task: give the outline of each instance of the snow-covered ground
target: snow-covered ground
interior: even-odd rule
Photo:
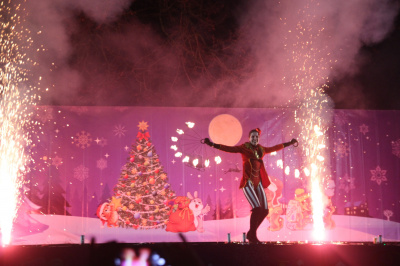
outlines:
[[[86,244],[94,237],[97,244],[113,241],[129,243],[174,242],[180,242],[181,240],[178,234],[165,231],[165,229],[142,230],[102,227],[100,220],[96,218],[85,218],[70,216],[46,215],[48,216],[32,214],[32,217],[38,221],[49,226],[49,228],[41,233],[32,234],[13,238],[12,245],[80,244],[82,234]],[[383,241],[389,242],[400,241],[400,223],[371,218],[338,215],[332,217],[337,226],[334,229],[325,231],[325,236],[324,241],[329,242],[372,242],[374,237],[378,235],[383,235]],[[249,225],[249,217],[244,217],[232,219],[205,221],[204,226],[205,232],[201,233],[196,231],[183,233],[188,242],[227,242],[229,232],[231,237],[231,241],[243,241],[243,232],[247,232]],[[279,241],[284,242],[291,241],[296,242],[315,241],[313,236],[312,225],[308,225],[304,230],[292,231],[284,226],[280,231],[272,232],[268,230],[269,223],[266,219],[258,230],[258,236],[261,241]]]

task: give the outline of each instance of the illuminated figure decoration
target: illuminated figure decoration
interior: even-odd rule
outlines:
[[[324,227],[329,230],[333,229],[337,226],[335,222],[332,218],[332,216],[336,209],[333,205],[331,198],[334,196],[336,185],[334,180],[330,179],[331,180],[328,180],[326,185],[325,188],[325,194],[328,199],[328,202],[325,208],[324,213],[323,222],[324,220]]]
[[[305,192],[304,188],[299,188],[295,190],[295,199],[289,201],[287,210],[286,214],[287,226],[290,230],[301,230],[305,228],[309,224],[313,224],[313,217],[311,199],[310,193]],[[324,228],[329,230],[335,228],[335,223],[332,219],[332,216],[336,208],[332,204],[330,198],[328,198],[328,203],[324,211],[323,220],[324,224]]]
[[[282,196],[283,184],[280,180],[272,176],[269,176],[271,182],[270,186],[266,189],[265,190],[267,197],[269,209],[269,213],[267,217],[266,217],[269,222],[269,225],[268,230],[273,231],[278,231],[282,229],[284,225],[284,219],[280,216],[283,214],[283,210],[282,205],[279,201],[279,200]]]
[[[222,161],[221,156],[208,154],[207,151],[202,146],[204,140],[202,140],[200,135],[194,130],[195,124],[194,122],[186,122],[186,129],[181,129],[179,128],[175,131],[177,135],[171,137],[172,144],[169,148],[174,151],[174,155],[176,158],[180,158],[185,165],[200,171],[205,171],[205,169],[211,166],[211,163],[220,164]]]
[[[295,199],[289,201],[287,213],[287,227],[292,230],[301,230],[308,224],[312,223],[312,216],[311,201],[310,194],[305,192],[303,188],[299,188],[295,190]]]
[[[301,223],[303,220],[303,216],[301,206],[299,202],[295,200],[290,200],[288,204],[287,210],[286,213],[286,226],[291,230],[300,230],[304,227]]]
[[[329,198],[327,206],[324,211],[324,215],[323,219],[325,228],[326,229],[330,230],[335,228],[336,227],[336,223],[335,222],[332,218],[332,216],[336,209],[332,204],[332,202],[330,198]]]

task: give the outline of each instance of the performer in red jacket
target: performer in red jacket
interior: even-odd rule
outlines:
[[[239,153],[242,155],[243,167],[243,174],[239,188],[243,190],[245,196],[249,202],[252,208],[252,212],[250,218],[250,228],[247,233],[246,237],[250,243],[260,243],[256,233],[258,228],[264,219],[269,214],[267,200],[264,189],[268,187],[271,183],[266,172],[262,158],[266,154],[281,150],[285,147],[295,144],[297,140],[293,139],[289,142],[276,145],[272,147],[265,147],[259,144],[258,144],[261,131],[258,127],[257,129],[250,130],[249,135],[249,140],[250,141],[238,146],[228,146],[211,142],[208,138],[204,138],[204,143],[210,146],[223,151],[231,153]]]

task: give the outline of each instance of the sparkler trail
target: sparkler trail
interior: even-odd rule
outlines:
[[[331,105],[329,97],[324,92],[328,79],[329,69],[336,63],[331,57],[329,50],[329,43],[330,37],[327,33],[324,27],[325,21],[323,16],[318,16],[317,11],[320,5],[317,1],[310,0],[305,2],[304,6],[300,7],[296,15],[297,20],[295,24],[286,23],[286,19],[282,19],[284,25],[288,27],[286,39],[286,50],[291,58],[288,60],[291,64],[288,70],[292,78],[285,78],[285,83],[295,88],[298,106],[295,115],[295,120],[300,132],[300,141],[304,158],[303,165],[305,178],[308,178],[309,189],[311,193],[313,216],[314,236],[315,240],[323,240],[325,235],[323,218],[324,210],[326,206],[323,186],[326,182],[330,175],[326,165],[327,151],[327,145],[328,137],[326,133],[331,121]]]
[[[280,24],[274,31],[284,38],[283,43],[283,53],[278,53],[276,57],[278,62],[284,61],[284,67],[283,88],[295,89],[295,98],[289,107],[296,107],[295,121],[299,135],[299,140],[304,158],[302,168],[303,177],[309,185],[308,189],[311,193],[315,239],[322,240],[324,235],[323,211],[332,211],[332,208],[325,208],[331,203],[324,192],[329,184],[331,176],[329,168],[328,143],[327,131],[331,123],[332,117],[332,103],[326,92],[329,77],[340,79],[343,74],[354,74],[357,70],[357,53],[362,46],[382,41],[388,33],[399,8],[398,3],[388,0],[374,0],[366,2],[361,0],[339,1],[302,0],[293,2],[285,1],[279,1]],[[340,91],[345,97],[350,92]],[[300,171],[294,174],[299,175]]]
[[[13,1],[9,0],[1,2],[0,9],[0,30],[1,44],[0,67],[0,150],[0,216],[1,242],[3,246],[10,245],[12,228],[20,202],[20,189],[23,184],[23,177],[28,170],[28,163],[32,160],[26,148],[32,143],[30,139],[31,133],[29,130],[36,124],[31,118],[33,113],[31,110],[37,97],[34,93],[36,87],[30,87],[26,84],[28,80],[28,76],[27,66],[33,62],[23,52],[31,46],[32,41],[29,37],[29,31],[21,26],[22,17],[20,15],[23,10],[20,4]]]
[[[307,92],[299,88],[299,94],[307,99],[300,103],[299,109],[296,113],[296,120],[301,132],[300,139],[303,144],[302,149],[305,156],[304,165],[306,170],[305,172],[306,176],[309,180],[311,194],[313,214],[314,230],[314,236],[316,240],[323,240],[324,236],[324,229],[323,216],[327,201],[324,195],[323,185],[327,183],[327,179],[330,175],[324,158],[328,158],[327,147],[328,136],[325,134],[331,121],[330,110],[323,106],[329,101],[328,97],[316,89],[311,89]]]

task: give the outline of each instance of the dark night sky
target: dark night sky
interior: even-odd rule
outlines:
[[[92,1],[40,0],[28,6],[30,12],[29,25],[42,31],[37,43],[43,43],[47,50],[39,59],[41,66],[55,65],[50,74],[45,66],[40,74],[53,92],[44,96],[44,104],[69,105],[123,105],[146,106],[209,106],[232,107],[270,107],[283,106],[293,92],[282,88],[280,75],[287,75],[282,69],[284,58],[279,56],[282,48],[285,34],[279,24],[279,16],[291,18],[293,13],[314,1],[302,0],[296,2],[297,6],[286,1],[276,1],[206,0],[200,1],[174,0],[119,0],[114,2]],[[338,53],[338,61],[343,61],[344,68],[340,66],[341,75],[330,75],[327,92],[337,109],[400,109],[399,85],[400,79],[400,20],[397,12],[400,0],[385,0],[388,7],[385,11],[381,0],[371,0],[372,8],[357,0],[351,0],[354,5],[351,9],[339,1],[333,3],[318,1],[329,7],[319,15],[333,20],[326,25],[332,33],[332,46],[328,43],[331,55],[340,49],[352,51],[351,53]],[[388,32],[383,39],[363,43],[363,31],[371,25],[381,27],[380,31]],[[389,25],[373,22],[390,16]],[[349,42],[341,47],[342,39]],[[348,61],[354,61],[350,68]]]
[[[365,46],[360,50],[360,54],[366,55],[367,57],[357,74],[348,77],[340,81],[335,81],[328,93],[335,102],[336,108],[341,109],[355,109],[359,108],[358,103],[352,103],[346,100],[341,99],[335,89],[346,84],[356,84],[364,94],[367,102],[366,109],[400,110],[400,18],[397,16],[394,29],[386,39],[380,43],[370,46]]]

